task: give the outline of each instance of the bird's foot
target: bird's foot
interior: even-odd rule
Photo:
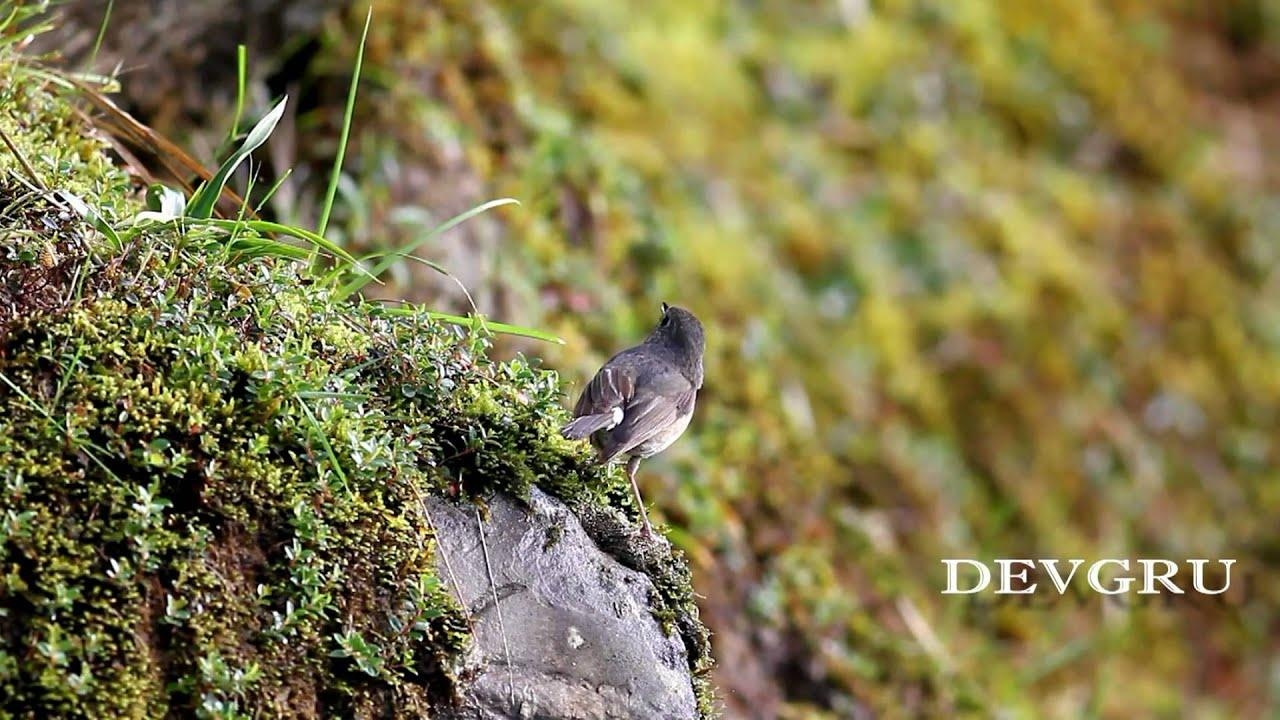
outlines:
[[[642,523],[639,532],[639,539],[644,543],[649,544],[668,543],[667,539],[665,535],[656,531],[647,520]]]

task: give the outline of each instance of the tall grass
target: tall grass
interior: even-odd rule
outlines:
[[[212,175],[200,167],[199,174],[206,179],[187,195],[165,185],[152,185],[147,194],[147,209],[124,223],[111,224],[85,200],[63,190],[53,194],[51,199],[76,211],[105,236],[117,252],[145,231],[167,226],[181,231],[204,230],[219,234],[225,239],[228,258],[273,257],[306,265],[315,281],[332,287],[335,299],[344,300],[356,295],[399,261],[421,262],[462,284],[444,267],[411,254],[421,246],[480,214],[505,205],[519,205],[515,199],[502,198],[485,202],[443,222],[397,250],[370,254],[358,259],[326,236],[350,139],[372,10],[368,9],[355,60],[336,153],[315,229],[258,218],[258,211],[290,175],[288,170],[275,183],[255,208],[228,186],[242,166],[252,167],[251,155],[268,141],[284,116],[289,97],[281,97],[241,138],[238,131],[245,112],[248,83],[248,60],[244,46],[238,47],[236,75],[238,82],[233,120],[227,138],[231,150]],[[84,94],[119,127],[125,127],[130,140],[149,144],[161,158],[173,158],[179,167],[191,170],[196,164],[183,151],[122,111],[90,83],[109,88],[110,80],[53,69],[19,55],[24,37],[50,29],[49,2],[0,4],[0,51],[21,60],[22,69],[65,90]],[[393,312],[413,312],[478,331],[522,336],[561,344],[561,339],[540,330],[485,320],[473,303],[469,317],[411,306],[400,307]],[[95,57],[105,35],[113,4],[108,2],[90,57]],[[19,159],[33,183],[40,188],[41,178],[6,137],[2,140]],[[238,202],[234,217],[220,217],[219,208],[227,208],[231,200]]]

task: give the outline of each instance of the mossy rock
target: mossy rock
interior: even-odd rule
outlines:
[[[0,167],[0,503],[0,717],[422,717],[455,698],[469,624],[435,569],[435,544],[423,501],[428,495],[468,501],[501,492],[525,498],[535,482],[579,508],[632,507],[618,476],[595,465],[587,448],[561,440],[556,429],[564,419],[558,377],[524,360],[490,361],[485,336],[436,322],[424,313],[336,301],[329,286],[297,263],[234,253],[225,233],[158,222],[117,248],[72,215],[57,190],[75,177],[74,193],[114,223],[140,210],[123,178],[79,132],[72,151],[49,144],[75,122],[69,104],[34,82],[0,91],[5,105],[28,113],[5,133],[21,142],[36,176],[24,178],[6,157]],[[682,558],[665,557],[653,609],[661,618],[680,618],[702,677],[711,664]]]

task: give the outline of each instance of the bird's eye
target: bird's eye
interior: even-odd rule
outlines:
[[[660,324],[661,327],[668,327],[671,323],[671,319],[670,315],[665,315],[661,321]]]

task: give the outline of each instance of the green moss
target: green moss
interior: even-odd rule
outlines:
[[[13,173],[24,175],[27,167],[35,171],[38,184],[49,189],[70,191],[76,195],[98,199],[98,210],[111,220],[130,212],[128,203],[129,179],[126,173],[114,166],[103,151],[107,147],[101,138],[85,133],[81,120],[64,100],[46,89],[38,77],[34,77],[5,47],[0,50],[0,106],[8,111],[0,114],[0,131],[12,140],[22,156],[21,160],[6,148],[0,155],[0,177]],[[21,232],[19,227],[6,226],[7,234]]]
[[[0,512],[30,519],[7,530],[3,547],[7,585],[20,601],[2,621],[7,653],[29,646],[55,648],[20,665],[4,679],[11,706],[101,716],[146,715],[158,703],[173,710],[273,708],[285,712],[300,697],[330,713],[349,714],[359,698],[426,697],[429,689],[447,682],[450,658],[460,649],[466,622],[434,579],[430,540],[417,498],[429,483],[432,448],[423,442],[448,405],[411,409],[378,394],[394,344],[381,319],[328,307],[286,267],[208,267],[198,276],[180,258],[168,278],[190,276],[182,297],[165,297],[166,277],[141,273],[129,290],[130,302],[110,297],[82,301],[65,314],[32,318],[18,325],[3,343],[5,430],[0,449],[6,492]],[[329,350],[311,328],[325,320],[358,326],[381,361],[345,348]],[[426,328],[413,360],[430,365],[456,342],[446,330]],[[361,664],[337,652],[335,636],[355,632],[369,639],[378,662]],[[263,312],[259,305],[284,299],[312,301],[310,323],[296,314]],[[221,665],[254,677],[231,688],[218,679]],[[231,309],[224,301],[233,284],[251,291]],[[127,273],[137,273],[137,256],[118,258]],[[455,373],[484,373],[480,366],[455,366]],[[101,648],[85,645],[87,634],[102,637]]]
[[[535,482],[582,508],[627,501],[620,478],[596,465],[587,449],[560,440],[556,429],[564,418],[557,376],[523,361],[490,362],[485,341],[416,315],[388,312],[380,306],[341,304],[294,265],[269,259],[227,260],[217,238],[157,228],[116,254],[85,230],[38,222],[61,211],[41,195],[10,216],[0,268],[8,278],[39,271],[23,248],[50,245],[77,263],[56,277],[60,299],[8,317],[0,342],[0,585],[7,599],[0,615],[0,714],[85,717],[422,716],[455,694],[457,664],[468,639],[468,621],[434,572],[434,544],[421,499],[428,494],[481,499],[497,491],[526,497]],[[60,156],[69,113],[66,103],[37,89],[6,89],[9,103],[21,92],[26,134],[18,133],[32,157]],[[113,171],[93,153],[75,152],[77,174],[104,171],[112,181],[77,180],[76,190],[93,206],[138,210]],[[662,582],[655,604],[666,618],[685,617],[691,604],[687,567],[668,557],[683,573],[683,586]],[[705,629],[692,640],[698,669],[708,663]],[[27,192],[0,178],[0,198]]]
[[[561,525],[557,524],[549,526],[546,530],[545,538],[543,546],[543,551],[548,551],[555,547],[561,541],[563,534],[563,529]]]

